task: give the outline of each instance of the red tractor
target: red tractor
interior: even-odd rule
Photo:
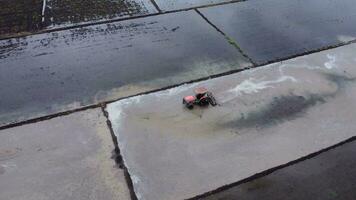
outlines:
[[[201,87],[194,89],[195,95],[196,96],[187,96],[183,98],[183,104],[189,109],[193,109],[194,107],[194,105],[204,106],[208,106],[210,103],[212,106],[216,106],[217,104],[217,103],[214,97],[211,92],[209,92],[206,88],[202,87]]]

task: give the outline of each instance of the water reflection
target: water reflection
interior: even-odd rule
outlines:
[[[149,34],[157,35],[163,37],[163,35],[168,34],[175,31],[166,28],[159,25],[157,21],[153,20],[148,22],[115,23],[103,24],[104,25],[89,26],[44,34],[40,34],[35,36],[12,38],[0,41],[0,59],[12,57],[11,59],[17,59],[17,57],[29,52],[36,52],[40,49],[46,52],[51,50],[49,49],[54,49],[79,45],[83,43],[93,43],[101,38],[107,38],[110,34],[112,38],[117,36],[114,35],[120,35],[115,42],[129,42],[134,39],[147,36]],[[100,46],[106,42],[102,40],[102,43],[95,45]],[[117,49],[120,45],[118,43]],[[88,47],[85,44],[84,47]]]
[[[270,0],[266,1],[254,0],[250,0],[244,2],[229,4],[214,7],[199,9],[205,16],[222,31],[234,40],[239,46],[251,59],[260,64],[266,63],[275,60],[282,59],[325,47],[330,46],[337,45],[341,42],[347,42],[356,38],[356,28],[355,24],[356,18],[355,12],[356,8],[355,0],[315,0],[311,1],[307,0],[292,1],[278,0]]]

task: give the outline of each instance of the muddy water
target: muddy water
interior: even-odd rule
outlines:
[[[143,127],[150,127],[158,132],[165,130],[171,130],[169,134],[177,134],[177,137],[199,137],[211,135],[217,136],[226,130],[238,130],[239,134],[250,132],[252,130],[259,130],[272,127],[304,117],[310,109],[323,105],[340,95],[344,93],[349,89],[355,87],[356,80],[356,76],[340,70],[336,73],[326,68],[322,69],[315,68],[314,70],[304,65],[281,65],[275,64],[260,70],[258,74],[253,73],[229,76],[225,78],[221,78],[211,81],[184,86],[179,89],[173,89],[167,92],[158,93],[154,98],[149,98],[150,95],[135,98],[129,103],[137,106],[129,107],[123,106],[124,110],[128,109],[128,114],[125,120],[136,123],[142,124]],[[204,86],[209,88],[215,95],[219,105],[215,107],[194,107],[196,108],[188,112],[181,104],[181,97],[192,94],[194,87]],[[242,78],[246,76],[249,78],[240,82],[235,81],[234,77]],[[157,111],[158,107],[165,112]],[[170,102],[171,106],[168,105],[163,102]]]

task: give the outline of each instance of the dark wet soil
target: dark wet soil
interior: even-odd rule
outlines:
[[[155,0],[155,1],[161,10],[166,11],[177,10],[181,9],[185,9],[195,7],[203,6],[220,3],[229,2],[232,0]]]
[[[6,34],[24,32],[29,32],[41,29],[43,25],[42,24],[42,7],[43,3],[42,0],[28,0],[24,1],[20,0],[1,0],[0,13],[0,36]]]
[[[272,102],[270,102],[267,106],[262,109],[257,111],[253,111],[249,113],[241,115],[241,118],[231,124],[232,125],[241,128],[261,128],[268,127],[275,124],[294,119],[300,117],[304,114],[307,109],[318,104],[325,103],[326,101],[323,96],[317,95],[311,95],[307,97],[290,95],[291,96],[285,96],[275,97]]]
[[[70,26],[87,22],[133,16],[142,15],[157,12],[149,0],[69,0],[31,0],[27,1],[17,0],[4,0],[1,2],[0,15],[0,36],[8,36],[12,34],[26,32],[33,32],[45,29],[56,27]]]
[[[48,8],[45,14],[45,24],[53,26],[57,25],[61,25],[67,23],[77,23],[95,20],[106,19],[111,19],[121,17],[147,14],[154,11],[152,8],[148,7],[140,0],[136,1],[132,0],[92,0],[48,0]]]

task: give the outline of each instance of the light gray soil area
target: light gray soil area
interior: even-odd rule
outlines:
[[[111,158],[114,145],[104,117],[100,109],[95,109],[56,118],[50,120],[0,131],[0,200],[70,200],[130,200],[129,192],[124,175],[123,170],[116,167],[115,161]]]
[[[354,53],[356,49],[356,45],[346,46],[274,64],[243,72],[197,83],[191,84],[152,94],[135,97],[109,104],[107,109],[125,161],[131,175],[136,193],[139,199],[182,199],[192,197],[240,180],[260,172],[289,162],[318,151],[345,140],[355,135],[356,124],[354,124],[356,104],[356,73]],[[219,105],[214,107],[187,109],[182,105],[182,97],[193,94],[193,89],[200,86],[206,86],[215,96]]]

